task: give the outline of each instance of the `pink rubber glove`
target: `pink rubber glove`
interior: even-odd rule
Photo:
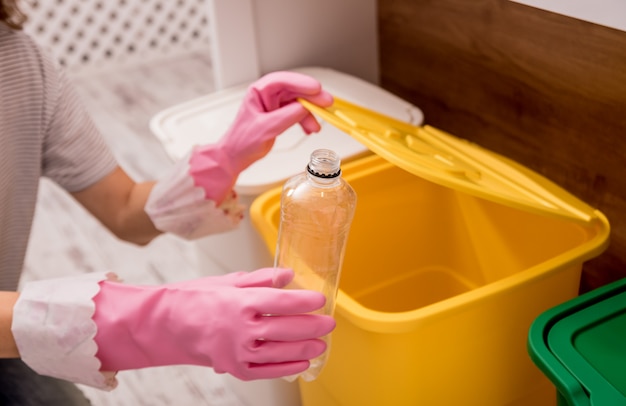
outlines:
[[[190,161],[190,173],[194,179],[195,185],[202,187],[205,191],[207,199],[215,201],[219,207],[234,186],[239,173],[256,161],[266,155],[271,149],[277,136],[298,122],[307,134],[321,130],[319,124],[312,114],[296,101],[297,98],[303,98],[323,107],[329,107],[333,102],[332,95],[322,89],[320,83],[312,77],[293,72],[275,72],[266,75],[251,85],[248,89],[234,122],[217,144],[200,147],[193,151]]]
[[[220,373],[229,373],[242,380],[277,378],[302,372],[308,368],[309,360],[323,353],[327,346],[318,338],[331,332],[335,325],[331,317],[306,313],[319,309],[325,304],[325,296],[313,291],[280,289],[294,277],[291,270],[276,271],[268,268],[249,273],[228,274],[222,277],[207,277],[192,281],[155,287],[147,286],[131,286],[109,281],[100,282],[101,290],[94,299],[96,309],[93,319],[98,328],[95,340],[98,346],[97,356],[102,364],[101,370],[115,371],[178,364],[186,364],[210,366]]]

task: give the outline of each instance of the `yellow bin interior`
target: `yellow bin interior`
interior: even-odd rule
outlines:
[[[552,385],[530,360],[525,347],[528,328],[539,313],[576,296],[583,262],[599,254],[608,244],[609,223],[599,211],[595,220],[585,224],[533,213],[499,204],[430,182],[403,170],[373,154],[343,165],[344,178],[356,189],[358,197],[357,209],[350,233],[341,277],[336,310],[337,328],[332,334],[329,360],[317,380],[300,384],[304,406],[360,405],[555,405],[555,393]],[[251,218],[270,250],[274,253],[279,223],[281,189],[275,188],[258,197],[251,206]]]

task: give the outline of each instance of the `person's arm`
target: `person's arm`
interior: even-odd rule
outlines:
[[[19,353],[11,330],[11,326],[13,317],[13,308],[19,296],[18,292],[0,292],[0,358],[19,358]]]
[[[115,170],[99,181],[84,190],[72,193],[73,197],[80,203],[104,225],[118,237],[124,240],[138,244],[147,244],[162,232],[157,230],[143,208],[154,184],[153,182],[135,183],[119,166]]]
[[[8,313],[2,313],[2,333],[17,344],[22,361],[38,373],[107,390],[116,387],[115,371],[170,365],[200,365],[212,367],[219,373],[227,372],[241,379],[268,379],[297,374],[309,368],[309,360],[318,357],[326,350],[326,344],[320,339],[335,328],[333,317],[313,313],[323,307],[326,300],[323,294],[313,291],[283,288],[294,278],[291,269],[266,268],[251,272],[239,272],[162,285],[126,285],[116,281],[113,273],[91,272],[76,276],[27,282],[13,306],[13,297],[0,295],[1,300],[7,299],[2,312],[13,310],[13,321]],[[9,344],[2,342],[7,354],[12,354]]]

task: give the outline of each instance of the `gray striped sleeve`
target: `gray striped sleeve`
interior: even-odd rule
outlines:
[[[113,170],[117,165],[110,151],[81,102],[73,87],[65,75],[57,70],[50,62],[45,62],[45,75],[52,77],[47,81],[52,83],[48,97],[53,108],[49,120],[46,124],[43,151],[42,171],[44,176],[48,177],[70,192],[81,190],[91,185]]]
[[[100,180],[115,168],[116,163],[65,77],[60,73],[53,59],[48,56],[24,33],[15,31],[0,22],[0,290],[15,290],[21,273],[36,202],[40,176],[47,176],[69,191],[78,191]]]

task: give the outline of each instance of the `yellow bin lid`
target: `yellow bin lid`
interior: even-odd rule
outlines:
[[[373,152],[401,168],[432,182],[511,207],[588,225],[598,217],[596,210],[544,177],[513,161],[470,142],[429,126],[415,126],[335,97],[334,105],[324,109],[305,100],[299,101],[311,112],[350,135],[365,145]]]

